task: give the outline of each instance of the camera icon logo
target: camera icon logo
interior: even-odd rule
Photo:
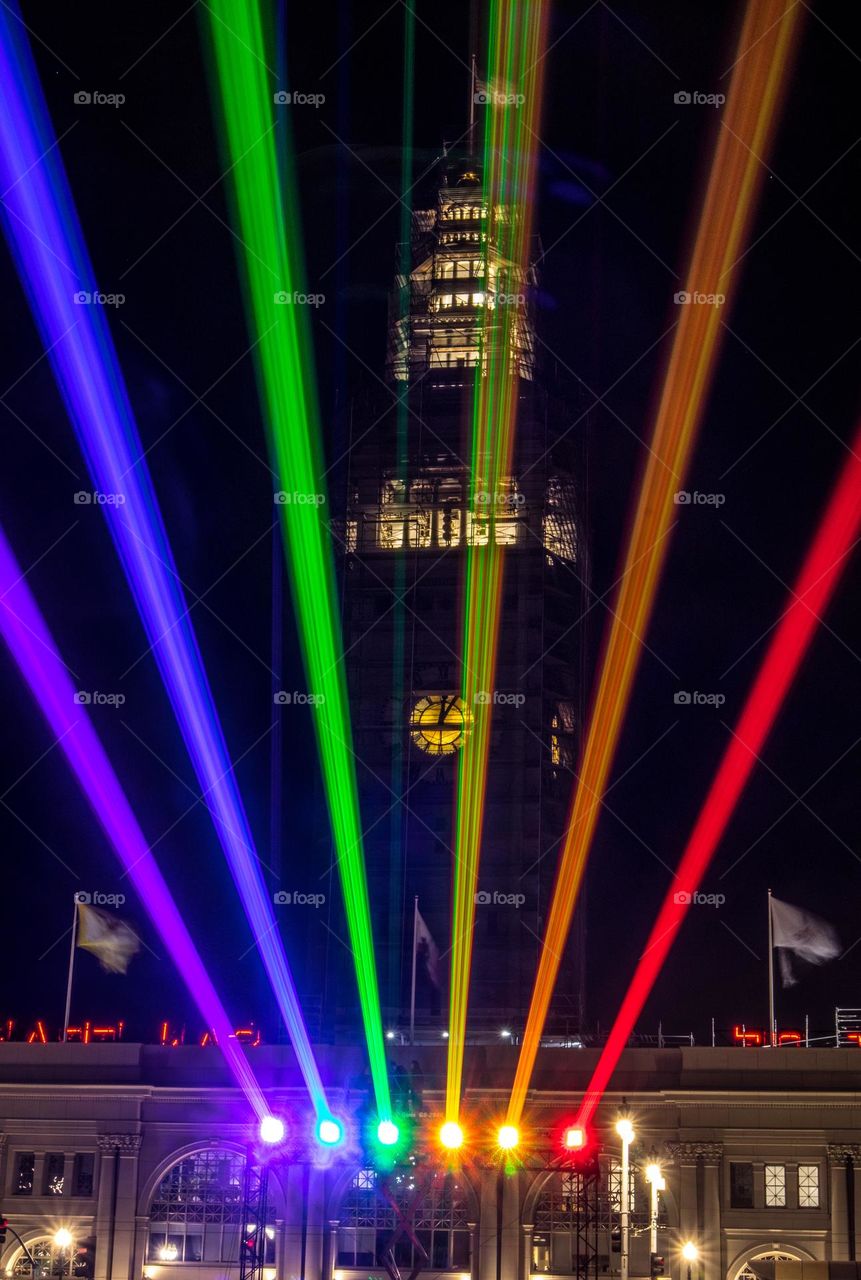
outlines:
[[[292,300],[291,294],[283,290],[274,292],[274,302],[279,305],[283,305],[290,304]]]
[[[279,105],[290,104],[290,94],[285,91],[276,91],[273,95],[273,102]]]
[[[283,690],[278,690],[273,696],[273,701],[275,705],[287,705],[292,701],[291,694]]]
[[[474,103],[480,105],[484,105],[490,102],[491,98],[489,93],[485,91],[479,91],[474,93],[473,98]]]
[[[679,705],[690,705],[692,701],[692,694],[688,691],[677,691],[674,695],[674,704]]]
[[[89,905],[92,901],[92,895],[86,891],[79,891],[74,894],[74,901],[80,905]]]
[[[475,696],[475,702],[479,705],[488,705],[491,701],[491,695],[485,691],[478,691]]]
[[[92,701],[92,697],[91,692],[80,690],[75,692],[74,697],[74,703],[80,705],[89,705]]]
[[[688,91],[678,91],[674,93],[673,101],[676,105],[687,105],[692,103],[692,94]]]
[[[289,502],[290,494],[285,491],[276,491],[274,494],[274,503],[277,505],[287,505]]]
[[[688,291],[677,291],[673,296],[674,305],[688,305],[691,301],[691,293]]]
[[[77,291],[73,296],[74,303],[78,305],[89,305],[92,301],[92,296],[90,292],[86,291]]]
[[[92,494],[87,491],[77,491],[74,496],[74,505],[88,505],[92,504]]]
[[[476,905],[487,905],[491,903],[491,894],[487,891],[478,891],[475,895],[474,900]]]
[[[692,503],[691,495],[689,491],[677,491],[673,497],[674,504],[679,505],[688,505]]]
[[[74,94],[74,103],[79,105],[90,104],[92,103],[92,93],[85,91],[79,91]]]
[[[690,905],[692,901],[692,894],[688,891],[678,891],[673,894],[674,904],[682,906]]]
[[[273,901],[275,905],[290,905],[291,897],[290,893],[283,891],[276,891],[273,895]]]

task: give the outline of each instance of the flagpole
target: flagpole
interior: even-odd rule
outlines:
[[[71,941],[68,972],[62,1041],[67,1043],[68,1028],[69,1024],[75,954],[78,914],[78,903],[77,898],[73,896],[73,923],[71,933]]]
[[[418,895],[414,896],[414,925],[412,955],[411,988],[410,1021],[410,1045],[414,1044],[415,1021],[416,982],[417,960],[417,939],[418,917]]]
[[[775,1009],[774,986],[772,901],[772,892],[769,887],[768,892],[768,967],[769,989],[769,1044],[774,1048],[776,1043],[775,1030]]]

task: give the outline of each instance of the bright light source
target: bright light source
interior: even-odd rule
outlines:
[[[442,1032],[442,1038],[447,1039],[449,1038],[449,1032],[446,1030]]]
[[[66,1228],[59,1228],[56,1232],[53,1238],[54,1244],[59,1248],[68,1248],[73,1243],[73,1237],[71,1231]]]
[[[517,1128],[512,1125],[505,1125],[500,1128],[497,1137],[497,1141],[500,1148],[504,1150],[510,1150],[516,1147],[519,1141],[519,1134]]]
[[[699,1257],[699,1250],[695,1243],[688,1241],[683,1246],[681,1252],[684,1259],[689,1262],[695,1262]]]
[[[388,1030],[386,1033],[386,1039],[392,1042],[395,1038],[395,1032],[392,1030]]]
[[[570,1150],[581,1149],[585,1144],[585,1130],[579,1126],[571,1126],[565,1130],[563,1138],[563,1145]]]
[[[322,1145],[329,1146],[337,1145],[341,1140],[343,1136],[343,1129],[341,1123],[333,1117],[325,1117],[318,1122],[316,1133],[317,1139]]]
[[[634,1130],[630,1120],[626,1118],[621,1118],[616,1125],[616,1131],[625,1143],[631,1143],[634,1139]]]
[[[391,1146],[397,1143],[399,1138],[399,1131],[397,1126],[392,1120],[382,1120],[378,1126],[377,1135],[379,1141],[382,1145]]]
[[[500,1032],[500,1036],[503,1038],[510,1038],[512,1033],[511,1033],[510,1029],[502,1029]]]
[[[286,1130],[283,1121],[279,1118],[271,1115],[267,1115],[261,1120],[259,1130],[259,1135],[262,1141],[270,1144],[274,1144],[280,1142],[284,1139]]]
[[[660,1166],[656,1163],[651,1163],[646,1167],[645,1174],[645,1178],[648,1183],[659,1183],[661,1176],[661,1171]]]
[[[458,1123],[450,1121],[443,1124],[440,1130],[439,1138],[442,1145],[448,1149],[453,1150],[461,1147],[464,1140],[463,1131]]]
[[[178,1254],[178,1246],[174,1243],[167,1243],[158,1250],[160,1260],[170,1262],[176,1261]]]

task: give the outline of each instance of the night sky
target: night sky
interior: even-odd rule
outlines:
[[[681,850],[846,452],[858,410],[858,57],[845,5],[826,2],[807,11],[784,110],[687,488],[724,497],[722,505],[682,506],[592,856],[588,901],[589,1023],[609,1026]],[[101,290],[125,295],[110,322],[181,576],[223,726],[257,842],[282,868],[284,886],[313,891],[330,858],[306,711],[286,707],[282,848],[270,851],[272,487],[244,319],[221,153],[212,119],[198,5],[164,4],[22,7]],[[543,245],[539,353],[580,424],[593,592],[603,597],[618,575],[631,504],[677,312],[674,308],[721,111],[673,102],[677,91],[725,92],[741,10],[737,4],[554,4],[536,221]],[[79,688],[124,695],[124,705],[92,708],[95,723],[230,1010],[276,1034],[274,1009],[236,897],[99,508],[74,504],[75,493],[92,487],[5,245],[0,253],[4,335],[0,364],[4,441],[0,486],[3,524]],[[707,1038],[710,1021],[764,1025],[766,1014],[766,889],[836,925],[846,954],[777,996],[779,1021],[828,1034],[836,1005],[861,1005],[861,872],[857,820],[859,653],[857,553],[814,642],[702,889],[726,902],[692,909],[639,1026]],[[387,304],[400,222],[402,3],[288,5],[284,55],[292,89],[326,96],[323,106],[292,107],[309,286],[326,297],[313,319],[322,409],[331,461],[340,455],[335,410],[383,374]],[[0,766],[0,828],[5,870],[1,1017],[61,1019],[74,891],[128,895],[121,909],[148,944],[126,978],[103,976],[92,957],[80,954],[73,1014],[126,1020],[136,1038],[153,1039],[159,1020],[200,1022],[5,649],[0,658],[4,730]],[[471,24],[468,5],[417,3],[415,162],[423,201],[433,198],[433,160],[466,129]],[[284,940],[304,992],[315,982],[304,961],[313,931],[343,931],[336,900]],[[289,611],[278,684],[305,688]],[[585,623],[593,672],[610,613],[598,602]],[[723,707],[675,705],[678,689],[722,694]],[[125,94],[121,107],[75,104],[79,90]]]

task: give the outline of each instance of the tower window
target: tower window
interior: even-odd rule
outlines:
[[[765,1169],[765,1199],[766,1207],[786,1207],[786,1171],[784,1165],[774,1165],[766,1164]]]
[[[819,1180],[819,1166],[815,1164],[800,1164],[798,1168],[798,1203],[800,1208],[818,1208],[820,1203]]]

